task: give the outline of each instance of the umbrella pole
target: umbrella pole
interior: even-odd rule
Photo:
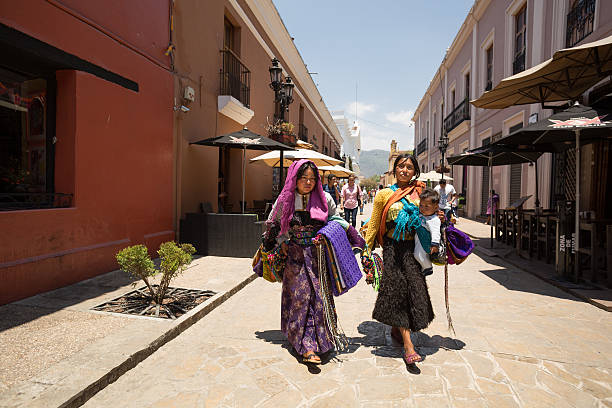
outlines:
[[[535,162],[535,194],[536,192],[535,203],[536,209],[540,207],[539,195],[538,172],[538,159],[536,159]]]
[[[244,145],[243,148],[242,169],[242,195],[241,210],[243,215],[245,211],[246,202],[245,204],[245,171],[246,165],[245,161],[246,151],[246,145]]]
[[[282,190],[283,182],[283,175],[284,155],[284,151],[282,150],[280,150],[280,158],[279,177],[279,187],[278,192],[279,190],[279,195]]]
[[[575,130],[576,138],[576,174],[575,217],[575,245],[574,249],[575,257],[575,277],[574,281],[577,283],[579,279],[580,272],[579,257],[579,236],[580,228],[579,224],[580,194],[580,156],[581,152],[580,147],[580,129]]]
[[[489,191],[490,214],[489,220],[490,222],[490,246],[492,250],[493,248],[493,222],[494,214],[493,209],[494,209],[492,197],[492,153],[490,153],[489,156],[489,184],[488,182],[489,186],[488,185]]]

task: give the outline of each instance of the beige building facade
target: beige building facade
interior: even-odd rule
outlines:
[[[186,213],[199,212],[202,205],[210,205],[215,212],[222,201],[226,209],[238,210],[242,183],[242,151],[238,149],[223,149],[189,144],[196,141],[240,130],[245,127],[258,134],[267,135],[266,125],[273,123],[278,107],[274,100],[274,91],[269,87],[271,59],[277,58],[285,76],[290,76],[294,84],[293,100],[284,119],[294,124],[294,132],[298,138],[313,144],[319,152],[339,157],[343,140],[286,27],[271,0],[229,0],[215,1],[184,0],[174,3],[173,14],[174,28],[172,34],[175,77],[174,175],[175,181],[175,227]],[[273,169],[262,163],[248,163],[250,159],[266,151],[246,150],[246,196],[247,208],[251,206],[254,200],[269,200],[274,198]],[[190,109],[186,113],[181,105]]]
[[[441,159],[438,143],[441,133],[446,131],[449,141],[446,157],[490,143],[531,122],[544,119],[552,114],[552,110],[543,108],[538,104],[518,106],[500,110],[487,110],[474,107],[469,102],[495,86],[504,78],[534,66],[550,58],[557,50],[604,38],[612,34],[612,2],[597,0],[476,0],[433,77],[414,114],[416,155],[423,172],[433,170],[440,165]],[[505,207],[520,197],[531,195],[524,207],[534,208],[536,179],[535,166],[528,164],[494,167],[492,186],[500,196],[500,207]],[[457,191],[466,197],[467,215],[473,217],[484,213],[486,207],[488,176],[486,169],[468,166],[452,166],[453,183]],[[561,192],[558,180],[562,164],[568,161],[551,154],[544,154],[538,161],[539,198],[542,207],[551,208]],[[591,177],[591,163],[596,145],[583,148],[582,159],[586,190],[581,198],[581,208],[589,209],[593,204],[588,191]],[[588,90],[581,102],[590,104]]]
[[[395,179],[393,170],[393,166],[396,159],[399,155],[405,154],[412,155],[414,151],[406,150],[398,150],[397,142],[393,139],[390,144],[390,151],[388,159],[388,169],[381,177],[380,183],[385,186],[395,183]]]

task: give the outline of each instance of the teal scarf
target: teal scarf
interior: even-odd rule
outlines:
[[[404,197],[399,201],[403,204],[403,208],[400,211],[395,221],[396,225],[392,236],[394,240],[401,240],[405,237],[406,231],[415,230],[418,235],[421,244],[424,250],[429,253],[431,245],[431,234],[422,225],[420,217],[419,209],[415,204],[411,203]],[[392,191],[398,190],[397,184],[395,184],[390,187]]]

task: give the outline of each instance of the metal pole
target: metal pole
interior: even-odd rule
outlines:
[[[535,203],[536,209],[540,207],[539,195],[538,172],[538,159],[536,159],[535,162],[535,188],[536,192]]]
[[[489,187],[488,185],[489,191],[489,195],[490,215],[489,219],[490,225],[490,246],[492,250],[493,248],[493,219],[494,215],[493,210],[494,207],[492,197],[492,152],[490,152],[489,155],[489,160],[488,164],[489,170]]]
[[[580,129],[575,130],[576,136],[576,175],[575,218],[575,246],[572,248],[574,252],[575,272],[575,281],[577,284],[579,277],[580,273],[579,258],[579,234],[580,228],[579,224],[580,194]]]
[[[279,185],[278,183],[279,189],[278,188],[279,195],[282,190],[283,182],[283,175],[284,155],[284,151],[282,150],[280,150],[280,155],[279,174]]]
[[[245,211],[246,202],[245,204],[245,173],[246,165],[245,161],[246,151],[246,145],[243,145],[243,149],[242,168],[242,192],[241,211],[243,215]]]

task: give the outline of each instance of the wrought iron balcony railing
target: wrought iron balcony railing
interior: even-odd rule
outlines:
[[[427,143],[427,139],[423,139],[422,141],[418,143],[416,150],[416,156],[418,157],[421,153],[426,152],[428,148]]]
[[[305,125],[301,124],[299,124],[298,135],[299,140],[301,140],[305,142],[308,142],[308,129]]]
[[[587,36],[593,32],[596,0],[577,0],[570,11],[567,16],[566,47],[573,47]]]
[[[516,55],[514,60],[513,63],[513,75],[523,71],[525,70],[525,51],[524,49],[521,53]]]
[[[230,95],[241,102],[245,107],[250,108],[250,84],[251,74],[248,69],[230,49],[221,50],[222,55],[223,65],[220,74],[220,95]]]
[[[447,134],[451,131],[465,120],[470,120],[470,115],[469,102],[466,97],[444,120],[444,129]]]

